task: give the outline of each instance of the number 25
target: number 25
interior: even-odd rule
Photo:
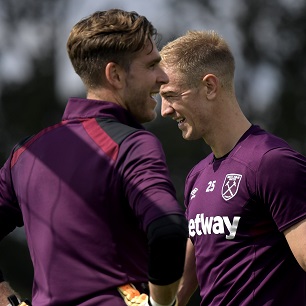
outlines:
[[[206,192],[212,192],[213,191],[215,187],[216,181],[215,180],[213,181],[209,181],[208,186],[206,190]]]

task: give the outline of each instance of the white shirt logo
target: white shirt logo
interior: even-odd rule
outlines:
[[[202,214],[197,214],[195,218],[189,220],[189,233],[190,237],[194,237],[196,235],[200,236],[203,235],[209,235],[213,234],[218,235],[218,234],[225,235],[226,240],[233,240],[235,237],[237,232],[239,221],[241,217],[239,216],[234,216],[232,222],[228,216],[212,216],[208,217],[201,213]]]
[[[221,193],[224,200],[227,201],[232,198],[236,195],[239,188],[239,186],[242,176],[241,174],[227,174],[226,176],[223,184]]]
[[[208,187],[206,188],[206,192],[212,192],[214,190],[216,182],[216,180],[212,180],[214,181],[209,181],[208,183]]]
[[[196,195],[197,190],[198,192],[198,188],[194,188],[191,192],[191,199],[193,199]]]

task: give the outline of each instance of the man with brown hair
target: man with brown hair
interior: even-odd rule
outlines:
[[[168,82],[168,77],[159,65],[160,59],[155,40],[157,36],[156,30],[146,18],[135,13],[114,9],[107,11],[99,11],[82,20],[73,27],[67,43],[67,50],[75,71],[81,78],[87,90],[87,99],[73,98],[69,99],[61,122],[40,132],[17,145],[1,170],[0,193],[0,239],[18,226],[24,225],[34,269],[33,306],[73,305],[92,306],[103,305],[107,306],[134,305],[144,298],[145,305],[175,305],[178,285],[183,272],[187,235],[187,223],[182,209],[177,202],[174,187],[170,180],[161,144],[153,134],[145,130],[141,124],[153,120],[156,116],[154,95],[158,94],[161,85]],[[150,298],[140,294],[148,284]]]

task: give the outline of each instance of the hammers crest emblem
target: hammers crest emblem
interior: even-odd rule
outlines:
[[[236,195],[239,188],[239,186],[242,176],[241,174],[227,174],[224,181],[222,188],[222,196],[225,201],[227,201],[232,198]]]

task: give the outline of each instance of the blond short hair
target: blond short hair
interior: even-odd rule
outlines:
[[[235,63],[231,50],[225,40],[215,31],[188,31],[186,34],[170,42],[163,47],[160,53],[162,58],[161,64],[176,69],[175,71],[179,72],[184,81],[190,86],[197,86],[205,75],[211,73],[217,76],[223,86],[230,88],[232,85],[234,77]]]

